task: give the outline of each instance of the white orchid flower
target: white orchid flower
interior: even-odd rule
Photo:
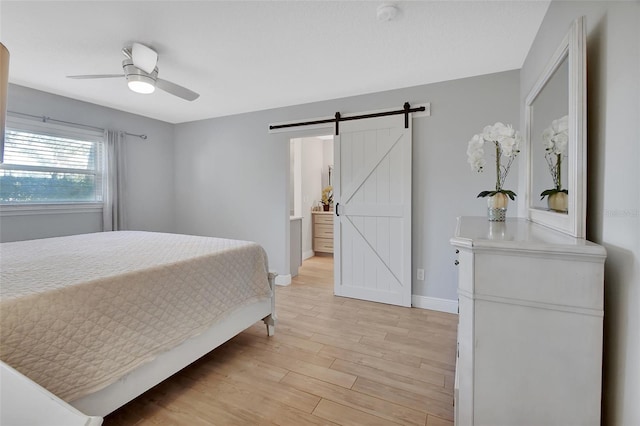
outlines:
[[[503,189],[503,185],[511,165],[519,151],[519,147],[522,139],[518,132],[510,125],[506,125],[497,121],[494,125],[485,126],[482,133],[473,136],[468,143],[467,151],[468,161],[472,170],[479,172],[483,171],[486,164],[484,157],[484,142],[490,142],[492,146],[489,152],[495,152],[496,156],[496,191],[484,191],[478,195],[482,197],[492,194],[494,192],[500,192],[509,196],[513,200],[516,194],[511,191]],[[509,158],[502,165],[501,157]]]

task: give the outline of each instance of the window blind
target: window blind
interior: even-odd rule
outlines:
[[[4,161],[0,166],[0,203],[5,204],[49,203],[73,203],[102,202],[103,182],[104,136],[99,132],[91,131],[49,123],[42,123],[10,117],[7,121],[7,128],[5,134]]]

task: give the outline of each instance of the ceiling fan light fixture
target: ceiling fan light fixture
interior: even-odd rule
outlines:
[[[150,75],[156,67],[158,60],[158,56],[157,52],[149,47],[139,43],[134,42],[130,50],[131,54],[130,56],[134,65],[138,68],[144,71]]]
[[[128,82],[128,87],[133,91],[137,93],[144,94],[152,94],[155,90],[155,81],[151,78],[147,76],[141,75],[132,74],[127,76]]]
[[[163,79],[158,79],[158,67],[154,65],[157,63],[157,54],[152,63],[144,64],[139,64],[142,66],[154,66],[150,73],[134,64],[134,59],[130,48],[125,47],[121,50],[125,57],[122,63],[123,74],[78,75],[71,76],[67,76],[68,78],[79,79],[106,78],[112,78],[125,77],[127,81],[129,89],[136,93],[145,94],[149,94],[154,92],[156,88],[187,101],[195,101],[199,96],[199,94],[179,85]],[[144,49],[150,49],[140,45]]]
[[[131,59],[125,59],[123,62],[123,70],[127,80],[130,90],[142,94],[149,94],[154,92],[156,84],[158,70],[157,67],[150,74],[134,66]]]

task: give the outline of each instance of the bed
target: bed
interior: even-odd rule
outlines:
[[[152,232],[118,231],[0,244],[0,359],[87,415],[105,416],[260,320],[265,321],[268,335],[273,335],[276,321],[274,275],[269,273],[266,253],[258,244],[244,241]]]

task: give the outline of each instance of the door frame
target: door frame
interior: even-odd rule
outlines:
[[[286,157],[285,180],[280,190],[284,191],[286,203],[282,219],[285,224],[285,232],[283,236],[285,244],[285,254],[284,252],[285,267],[288,275],[277,275],[275,282],[277,285],[284,286],[290,285],[292,281],[292,277],[289,273],[291,266],[290,262],[291,256],[290,231],[290,209],[291,209],[289,193],[289,186],[292,178],[289,165],[290,159],[290,143],[291,139],[301,138],[300,139],[316,137],[334,133],[334,127],[329,124],[328,125],[316,126],[313,128],[295,128],[279,129],[276,131],[268,131],[271,133],[285,133],[286,138],[282,138],[279,142],[286,144],[285,155]]]

